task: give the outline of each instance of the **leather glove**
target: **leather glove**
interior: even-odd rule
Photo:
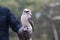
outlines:
[[[32,33],[28,30],[24,29],[23,28],[23,27],[19,30],[18,35],[19,39],[22,40],[26,40],[30,38]]]

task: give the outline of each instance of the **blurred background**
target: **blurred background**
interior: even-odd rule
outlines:
[[[60,20],[59,22],[60,18],[60,0],[0,0],[0,6],[5,6],[11,9],[17,17],[17,18],[21,18],[20,17],[24,8],[28,8],[32,10],[32,12],[33,16],[32,16],[35,22],[35,28],[34,26],[35,30],[33,33],[33,37],[32,35],[33,40],[60,40]],[[17,34],[10,29],[9,28],[9,32],[10,36],[9,39],[12,40],[18,40]]]

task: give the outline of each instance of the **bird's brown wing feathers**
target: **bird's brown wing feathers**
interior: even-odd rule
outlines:
[[[31,16],[29,19],[28,17],[28,20],[30,24],[32,26],[33,32],[34,30],[34,22]]]

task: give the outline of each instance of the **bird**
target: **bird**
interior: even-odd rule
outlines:
[[[34,22],[32,16],[31,10],[27,8],[26,7],[23,11],[22,15],[21,16],[21,22],[22,26],[20,30],[21,34],[20,38],[22,38],[19,40],[23,40],[21,39],[26,40],[32,40],[32,37],[31,37],[34,30]],[[26,33],[27,33],[27,34],[26,35]]]

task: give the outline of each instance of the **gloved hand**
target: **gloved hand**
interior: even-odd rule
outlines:
[[[23,29],[23,26],[19,31],[18,36],[20,40],[26,40],[30,39],[31,35],[30,31],[25,29]]]

